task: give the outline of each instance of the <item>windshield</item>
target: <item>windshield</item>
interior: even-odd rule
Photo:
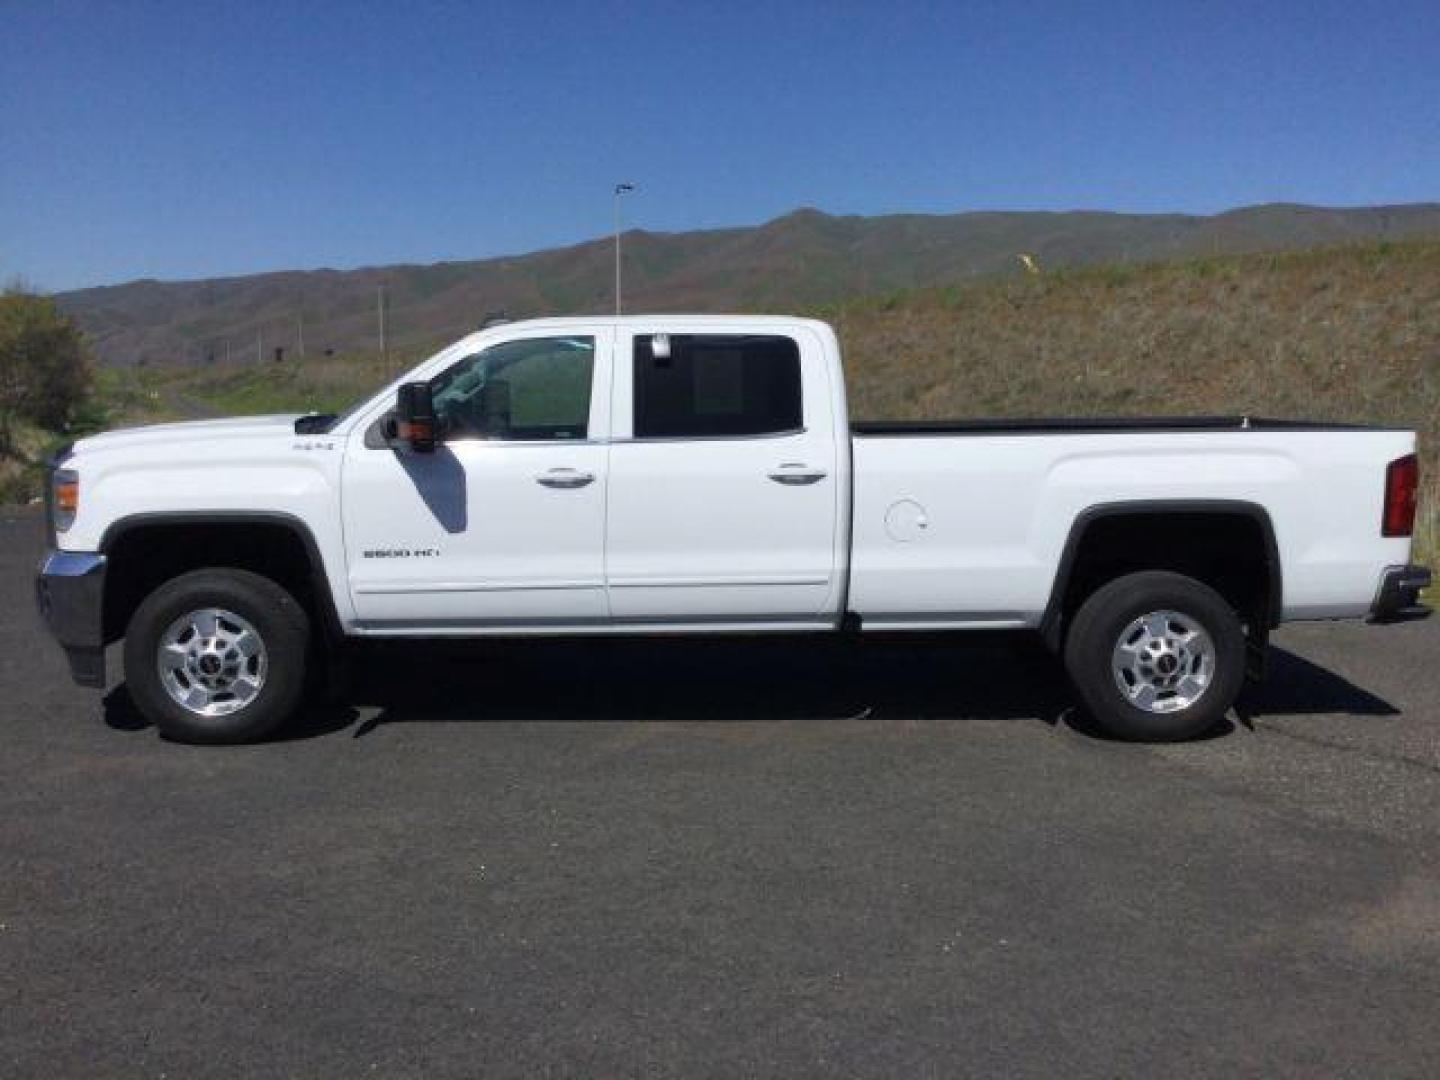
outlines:
[[[594,339],[590,337],[562,337],[558,338],[525,338],[498,344],[462,357],[431,380],[437,414],[453,433],[475,437],[535,439],[585,438],[593,367]],[[296,434],[328,434],[375,400],[375,390],[358,398],[340,413],[310,413],[295,420]],[[506,398],[504,410],[499,407],[500,397]]]

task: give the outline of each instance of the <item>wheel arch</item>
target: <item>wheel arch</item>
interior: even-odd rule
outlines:
[[[108,643],[121,637],[131,614],[147,594],[164,581],[193,569],[230,567],[258,572],[290,590],[315,618],[326,636],[335,641],[344,634],[319,546],[310,527],[296,515],[277,511],[170,511],[128,515],[109,524],[98,546],[107,559],[105,594],[102,604],[103,639]],[[208,550],[196,551],[207,540],[212,545]],[[166,540],[182,546],[164,548]]]
[[[1097,587],[1119,575],[1144,569],[1190,571],[1214,551],[1204,549],[1203,539],[1163,556],[1128,558],[1109,556],[1098,567],[1086,561],[1095,558],[1095,546],[1106,534],[1125,533],[1172,536],[1180,524],[1191,525],[1205,519],[1228,544],[1248,530],[1247,545],[1256,545],[1247,554],[1258,560],[1246,568],[1255,578],[1254,582],[1241,575],[1231,577],[1231,589],[1221,589],[1247,615],[1252,635],[1261,637],[1280,623],[1283,595],[1282,563],[1270,513],[1260,504],[1243,500],[1184,499],[1121,501],[1094,505],[1077,514],[1067,535],[1039,629],[1050,648],[1060,649],[1068,622],[1080,602]],[[1192,575],[1206,581],[1203,574]],[[1237,588],[1247,595],[1237,595]]]

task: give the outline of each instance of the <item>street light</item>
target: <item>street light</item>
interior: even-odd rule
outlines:
[[[614,221],[615,293],[615,313],[618,318],[622,312],[621,233],[621,196],[632,192],[636,189],[633,183],[623,182],[615,185],[613,195]]]

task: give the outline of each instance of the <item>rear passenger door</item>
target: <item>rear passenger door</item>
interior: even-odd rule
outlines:
[[[726,334],[697,325],[693,334],[672,323],[663,334],[628,321],[617,335],[610,475],[606,523],[606,579],[612,617],[619,622],[820,624],[832,617],[839,601],[839,450],[824,354],[820,342],[807,332]]]

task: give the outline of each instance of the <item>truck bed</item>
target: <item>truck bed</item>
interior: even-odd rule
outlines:
[[[1386,464],[1415,450],[1411,431],[1241,417],[1158,418],[872,423],[854,424],[851,572],[847,607],[873,629],[956,625],[1007,627],[1039,625],[1070,530],[1083,513],[1120,503],[1166,506],[1217,502],[1262,509],[1272,528],[1284,569],[1282,617],[1289,619],[1361,617],[1368,611],[1384,569],[1408,562],[1409,539],[1379,536]]]

